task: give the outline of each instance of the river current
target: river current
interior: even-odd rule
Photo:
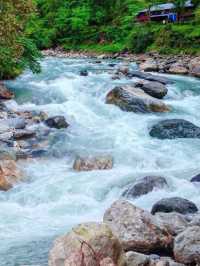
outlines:
[[[126,187],[136,179],[148,175],[160,175],[166,177],[170,185],[170,189],[154,191],[133,201],[136,205],[149,210],[156,201],[164,197],[180,196],[191,200],[200,207],[200,188],[189,182],[192,176],[200,173],[200,139],[159,140],[151,138],[148,133],[151,126],[157,121],[168,118],[183,118],[200,126],[200,79],[173,75],[168,77],[176,82],[168,86],[169,92],[164,101],[172,107],[172,112],[165,114],[136,114],[121,111],[118,107],[105,104],[105,96],[115,85],[132,83],[138,79],[130,79],[112,80],[113,71],[121,65],[121,61],[113,61],[117,65],[113,68],[108,65],[113,60],[104,60],[100,65],[91,59],[49,58],[42,60],[42,74],[35,75],[28,71],[15,80],[8,82],[8,86],[16,93],[16,100],[6,103],[15,110],[38,110],[45,111],[49,116],[56,115],[64,115],[70,127],[64,130],[58,130],[52,139],[52,151],[49,157],[20,162],[20,166],[26,174],[26,180],[8,192],[0,192],[0,266],[11,266],[34,265],[47,266],[48,252],[55,237],[65,233],[74,225],[87,221],[101,221],[104,212],[115,200],[119,198]],[[85,172],[75,172],[72,168],[74,160],[77,155],[112,155],[114,159],[114,166],[112,170]],[[80,76],[79,72],[86,69],[90,72],[87,77]],[[137,69],[136,63],[131,63],[131,69]]]

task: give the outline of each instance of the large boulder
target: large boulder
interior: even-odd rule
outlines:
[[[191,182],[200,182],[200,174],[197,175],[193,177],[192,176]]]
[[[152,60],[148,60],[144,62],[145,63],[140,64],[140,70],[147,72],[154,71],[158,71],[158,65],[156,61]]]
[[[166,213],[175,212],[179,213],[184,214],[196,213],[198,210],[197,206],[192,202],[186,199],[178,197],[173,197],[171,198],[165,198],[160,200],[156,203],[153,205],[151,213],[154,214],[158,212],[164,212]]]
[[[189,64],[189,68],[190,74],[196,77],[200,77],[200,57],[195,57],[197,58],[192,59]]]
[[[176,64],[172,64],[169,69],[168,72],[171,74],[178,74],[183,75],[188,74],[188,69],[183,65],[179,63],[174,63]]]
[[[180,233],[186,229],[189,223],[188,222],[184,216],[184,215],[181,214],[176,212],[165,213],[163,212],[159,213],[159,212],[154,216],[156,217],[159,224],[163,227],[163,226],[166,227],[169,232],[174,236],[178,235]]]
[[[18,182],[22,179],[22,174],[18,168],[15,162],[16,161],[10,160],[1,160],[0,165],[0,190],[5,191],[9,190],[10,189]]]
[[[155,138],[162,139],[166,139],[185,138],[200,138],[200,127],[197,126],[193,124],[192,123],[182,119],[169,119],[159,122],[152,127],[150,131],[150,136]]]
[[[49,254],[49,266],[68,266],[66,265],[81,266],[83,265],[88,266],[94,266],[105,265],[105,260],[113,263],[117,266],[123,266],[125,262],[124,261],[124,255],[119,241],[116,236],[112,233],[111,229],[104,223],[85,223],[78,226],[72,229],[72,231],[65,235],[60,237],[55,241],[52,249]]]
[[[189,265],[200,265],[200,227],[198,226],[194,226],[188,228],[183,232],[176,237],[174,243],[174,256],[176,261],[182,263]]]
[[[53,128],[59,129],[63,128],[67,128],[69,125],[66,121],[65,117],[63,116],[53,116],[55,117],[51,117],[46,120],[45,119],[45,123],[48,127]]]
[[[112,230],[114,234],[118,237],[125,251],[134,251],[143,253],[158,252],[165,250],[169,250],[171,246],[172,242],[172,236],[168,233],[166,229],[159,226],[155,217],[148,212],[141,209],[133,205],[127,201],[122,200],[118,200],[105,212],[104,217],[104,222],[107,223]]]
[[[164,98],[167,94],[168,93],[168,89],[161,83],[157,82],[148,82],[144,83],[139,86],[144,92],[153,97],[160,99]]]
[[[17,130],[13,132],[13,136],[14,140],[19,140],[33,138],[35,135],[36,137],[36,132],[32,130],[24,129],[21,129]]]
[[[8,90],[4,84],[0,83],[0,99],[5,100],[9,100],[13,98],[14,98],[14,94],[9,90]]]
[[[75,163],[74,161],[73,169],[77,171],[86,171],[99,170],[103,170],[112,169],[113,165],[113,161],[112,157],[108,156],[102,156],[94,157],[88,156],[90,157],[84,157],[86,158],[80,157],[76,158]]]
[[[173,82],[173,81],[165,77],[157,75],[153,75],[149,73],[145,73],[140,71],[131,71],[128,76],[131,77],[135,77],[146,80],[151,81],[158,82],[163,84],[165,85],[174,83]]]
[[[154,190],[155,189],[162,189],[168,186],[166,179],[164,177],[156,176],[146,176],[137,182],[132,186],[126,190],[123,194],[123,196],[130,198],[134,198],[148,193]]]
[[[147,94],[142,90],[141,89],[129,86],[125,86],[123,87],[116,87],[111,91],[107,94],[106,101],[107,104],[112,104],[116,105],[122,109],[122,110],[130,112],[142,113],[157,112],[167,112],[171,109],[160,100],[154,98]]]

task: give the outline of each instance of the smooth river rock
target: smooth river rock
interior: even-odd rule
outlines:
[[[197,126],[193,124],[192,123],[182,119],[169,119],[159,122],[152,127],[150,131],[150,136],[155,138],[162,139],[166,139],[185,138],[200,138],[200,127]]]
[[[153,205],[151,213],[154,214],[158,212],[164,212],[166,213],[175,212],[179,213],[184,214],[196,213],[198,210],[197,206],[192,202],[186,199],[178,197],[174,197],[170,198],[166,198],[162,199]]]
[[[148,60],[144,62],[145,63],[140,64],[140,70],[147,72],[154,71],[158,71],[158,66],[156,61],[152,60]]]
[[[53,116],[55,117],[51,117],[45,120],[45,123],[48,127],[53,128],[59,129],[66,128],[70,125],[66,122],[66,120],[64,116]]]
[[[192,176],[191,182],[200,182],[200,174],[197,175],[193,177]]]
[[[144,195],[154,190],[155,189],[162,189],[168,187],[168,185],[166,180],[164,177],[154,176],[147,176],[139,180],[132,186],[126,190],[122,195],[128,198],[133,198],[138,197],[142,195]]]
[[[189,64],[189,68],[190,74],[196,77],[200,77],[200,57],[195,57],[197,58],[192,59]]]
[[[188,228],[183,232],[176,237],[174,243],[174,256],[177,262],[183,263],[189,265],[200,265],[200,227],[198,226],[194,226]]]
[[[112,230],[114,234],[118,237],[125,251],[134,251],[143,253],[158,252],[165,250],[169,251],[172,243],[172,237],[165,228],[161,228],[157,222],[156,218],[148,212],[141,209],[135,206],[127,201],[122,200],[118,200],[105,212],[104,217],[104,222],[107,223]]]
[[[112,263],[116,266],[125,266],[125,257],[121,246],[119,241],[116,236],[112,233],[111,229],[104,223],[96,223],[91,223],[81,224],[74,228],[67,234],[56,239],[52,248],[49,254],[49,266],[84,266],[93,266],[106,265],[105,261]]]
[[[129,74],[130,79],[132,77],[136,77],[141,79],[150,81],[157,82],[164,84],[164,85],[171,84],[174,82],[169,79],[165,77],[157,75],[153,75],[149,73],[145,73],[140,71],[131,71]]]
[[[188,74],[189,70],[183,65],[178,63],[175,63],[171,65],[168,71],[168,73],[173,74],[177,74],[184,75]]]
[[[19,170],[15,161],[11,160],[1,160],[0,163],[0,190],[4,191],[8,191],[10,189],[18,182],[22,179],[22,174],[20,170]]]
[[[161,99],[165,97],[167,95],[168,91],[168,90],[162,83],[156,82],[145,82],[147,83],[143,83],[140,87],[144,92],[151,96],[155,98]]]
[[[144,92],[144,91],[138,88],[133,87],[129,86],[125,86],[123,87],[116,87],[111,91],[107,94],[106,101],[107,104],[113,104],[117,106],[124,111],[140,113],[159,112],[166,112],[170,111],[170,108],[161,101],[152,97]]]
[[[110,156],[102,156],[94,157],[90,156],[88,157],[84,157],[86,158],[80,157],[76,158],[75,163],[74,161],[73,169],[77,171],[84,171],[101,170],[105,170],[112,169],[113,165],[113,158]]]

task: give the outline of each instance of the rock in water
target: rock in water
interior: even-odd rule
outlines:
[[[183,75],[188,74],[188,70],[185,66],[178,63],[174,63],[176,64],[172,64],[169,69],[168,72],[171,74],[178,74]]]
[[[14,141],[15,140],[19,140],[31,138],[35,136],[36,134],[36,132],[31,130],[21,129],[20,130],[16,130],[13,134]]]
[[[107,94],[106,101],[107,104],[113,104],[119,107],[124,111],[140,113],[159,112],[167,112],[170,110],[169,107],[159,100],[152,97],[147,94],[142,90],[141,89],[129,86],[126,86],[122,87],[116,87],[111,91]]]
[[[81,265],[89,266],[93,266],[106,265],[105,261],[113,262],[116,266],[125,266],[124,255],[119,241],[116,236],[112,233],[111,229],[104,223],[86,223],[78,226],[72,229],[72,231],[65,235],[58,238],[54,243],[54,245],[50,252],[49,257],[49,266],[61,266],[72,265],[83,266]]]
[[[195,176],[191,179],[191,182],[200,182],[200,174],[199,174]]]
[[[139,208],[126,201],[120,200],[114,203],[104,214],[104,222],[107,223],[112,230],[115,235],[119,238],[125,251],[134,251],[143,253],[158,252],[165,250],[169,250],[171,246],[172,242],[172,236],[168,233],[166,229],[159,227],[155,217],[150,214],[150,213]]]
[[[80,71],[80,76],[88,76],[88,71],[87,70],[84,70]]]
[[[196,77],[200,77],[200,57],[199,57],[192,59],[189,64],[189,68],[190,74]]]
[[[155,189],[160,189],[164,188],[168,186],[166,179],[164,177],[154,176],[147,176],[138,181],[138,182],[126,190],[123,194],[123,196],[130,198],[138,197],[142,195],[146,194],[154,190]]]
[[[13,98],[14,98],[14,94],[9,90],[8,90],[4,84],[0,83],[0,99],[5,100],[9,100]]]
[[[142,83],[144,84],[140,87],[144,92],[153,97],[160,99],[164,98],[167,94],[168,93],[168,89],[162,84],[158,82],[148,82],[146,83]]]
[[[112,169],[113,165],[113,161],[112,157],[108,156],[101,156],[97,157],[90,157],[82,158],[80,157],[76,158],[75,163],[74,161],[73,169],[77,171],[84,171],[101,170]]]
[[[195,213],[199,210],[198,209],[194,203],[186,199],[177,197],[171,197],[173,198],[168,198],[162,199],[153,205],[153,207],[151,213],[154,214],[158,212],[163,212],[167,213],[172,212],[177,212],[183,214]]]
[[[200,138],[200,127],[198,127],[190,122],[187,121],[182,119],[169,119],[162,121],[153,126],[151,130],[150,131],[150,136],[155,138],[162,139],[166,139],[185,138]]]
[[[151,60],[147,60],[147,61],[141,64],[140,65],[140,70],[142,70],[146,72],[151,71],[158,71],[158,66],[156,62],[157,61]]]
[[[50,127],[53,128],[59,129],[63,128],[67,128],[69,125],[66,121],[64,116],[53,116],[55,117],[51,117],[46,120],[45,119],[45,124]]]
[[[22,174],[17,167],[16,163],[14,161],[10,160],[2,160],[0,163],[0,190],[5,191],[6,191],[12,188],[13,186],[14,185],[21,180],[22,176]]]
[[[176,260],[177,261],[184,264],[191,265],[200,265],[200,227],[198,226],[192,226],[194,227],[190,227],[176,237],[174,243],[174,256]]]

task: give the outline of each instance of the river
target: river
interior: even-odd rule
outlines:
[[[168,86],[169,92],[164,101],[172,107],[172,112],[165,114],[136,114],[121,111],[118,107],[105,104],[105,96],[115,85],[131,83],[138,79],[131,79],[111,80],[113,69],[108,63],[114,62],[116,70],[123,62],[104,59],[100,65],[91,59],[74,59],[49,57],[42,61],[42,74],[35,75],[28,71],[15,80],[7,82],[16,94],[16,101],[7,102],[8,106],[16,110],[39,110],[44,111],[50,115],[64,115],[70,127],[64,130],[60,130],[52,137],[51,156],[33,160],[20,162],[20,166],[26,174],[26,180],[8,192],[0,192],[0,266],[7,266],[38,265],[43,266],[47,265],[48,252],[54,238],[59,235],[67,232],[73,225],[86,221],[100,221],[106,208],[110,206],[112,202],[119,198],[126,187],[137,178],[152,174],[166,177],[170,185],[169,189],[152,192],[133,201],[136,205],[149,210],[156,201],[164,197],[180,196],[191,200],[200,207],[200,187],[196,186],[189,182],[190,178],[200,172],[200,139],[159,140],[151,138],[148,133],[151,126],[159,120],[167,118],[182,118],[200,126],[200,80],[191,77],[175,76],[167,76],[176,82]],[[114,166],[112,170],[85,172],[76,173],[72,168],[74,160],[77,155],[89,155],[112,155],[114,159]],[[87,68],[90,74],[86,77],[80,76],[79,72]],[[136,63],[131,63],[131,69],[137,69]]]

